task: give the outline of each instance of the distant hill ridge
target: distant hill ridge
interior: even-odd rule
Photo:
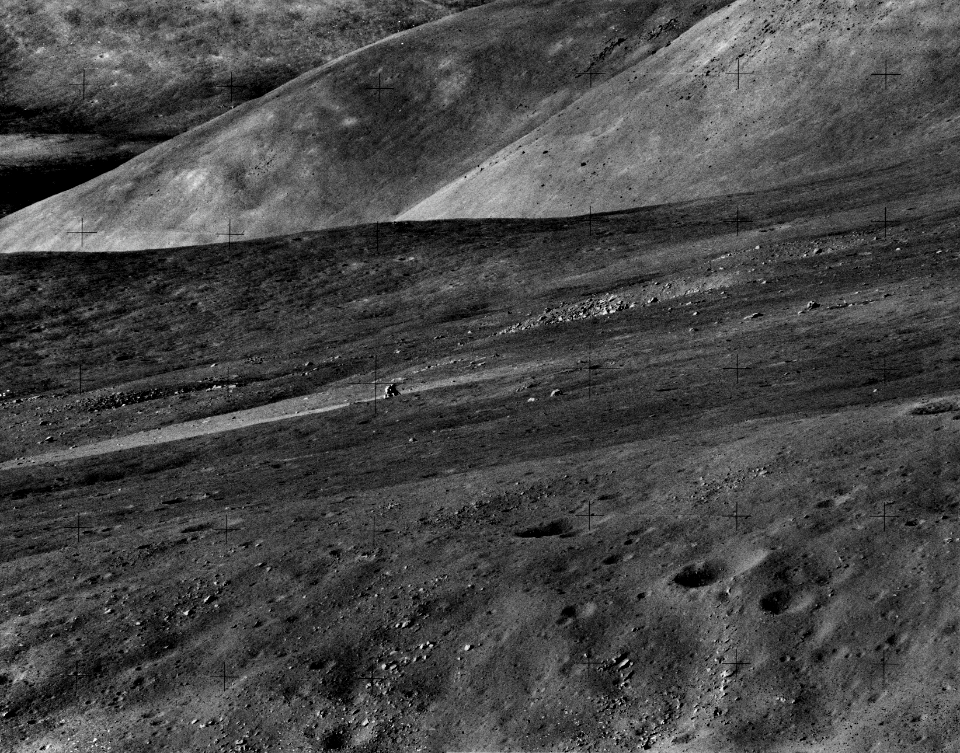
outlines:
[[[346,55],[147,152],[114,171],[0,220],[0,251],[80,250],[80,223],[97,234],[85,236],[83,250],[116,251],[223,242],[229,237],[248,239],[375,221],[494,216],[553,216],[600,211],[756,189],[843,171],[861,171],[934,149],[952,150],[956,135],[957,94],[948,83],[957,79],[960,10],[931,1],[865,7],[850,0],[672,2],[512,1],[482,6],[397,35]]]

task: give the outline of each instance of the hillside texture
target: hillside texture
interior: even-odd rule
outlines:
[[[117,170],[0,221],[0,250],[78,250],[80,218],[98,233],[87,237],[83,249],[113,251],[214,242],[225,232],[242,232],[247,239],[364,222],[455,217],[576,215],[740,191],[889,166],[920,154],[953,152],[957,140],[958,102],[955,86],[960,49],[960,12],[931,0],[902,4],[864,4],[846,0],[808,0],[786,4],[769,0],[671,4],[622,0],[587,5],[563,0],[499,3],[474,9],[392,37],[345,56],[146,153]]]
[[[82,219],[98,234],[87,238],[84,249],[117,251],[216,242],[220,234],[237,228],[247,239],[333,226],[392,219],[567,108],[599,82],[584,73],[601,67],[619,71],[653,54],[724,2],[663,2],[624,0],[586,4],[572,0],[515,0],[466,11],[363,48],[288,83],[260,99],[246,103],[84,185],[0,221],[0,250],[79,250],[78,236],[64,234]]]
[[[480,0],[443,0],[428,3],[411,0],[296,0],[292,1],[230,0],[183,3],[175,0],[85,0],[81,4],[57,0],[6,0],[0,7],[0,133],[98,133],[145,138],[170,137],[222,113],[232,103],[254,98],[312,68],[379,39],[484,1]],[[219,87],[230,82],[231,72],[238,87],[232,92]]]

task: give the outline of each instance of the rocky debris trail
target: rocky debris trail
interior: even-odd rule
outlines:
[[[646,306],[671,300],[720,291],[720,295],[725,295],[725,289],[730,287],[736,282],[736,275],[719,266],[715,269],[708,269],[706,275],[692,278],[672,276],[639,285],[635,285],[599,296],[591,296],[577,301],[544,308],[541,314],[532,314],[524,319],[498,331],[496,335],[506,335],[543,327],[614,315],[641,306]],[[725,259],[731,255],[727,254],[718,259]],[[750,249],[738,253],[750,253]]]
[[[237,383],[208,380],[199,383],[174,387],[158,387],[142,390],[115,392],[105,395],[86,398],[80,402],[80,407],[94,413],[105,410],[114,409],[158,399],[166,398],[204,390],[209,391],[221,389],[233,390],[239,387]]]
[[[496,334],[501,335],[509,334],[544,326],[611,315],[635,307],[636,302],[630,302],[619,296],[611,294],[600,298],[590,298],[577,302],[546,308],[541,315],[529,318],[501,330]]]

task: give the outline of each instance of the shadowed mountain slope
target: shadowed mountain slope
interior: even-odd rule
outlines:
[[[624,70],[648,56],[726,1],[669,3],[622,0],[587,4],[565,0],[506,2],[471,10],[390,38],[347,55],[148,152],[107,175],[9,217],[0,224],[0,250],[75,250],[80,238],[64,232],[79,229],[80,217],[97,235],[86,237],[86,250],[127,250],[214,242],[230,227],[250,238],[359,222],[392,219],[567,107],[592,86],[586,69]]]

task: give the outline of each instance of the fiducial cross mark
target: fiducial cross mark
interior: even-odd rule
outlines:
[[[883,220],[877,220],[876,223],[882,226],[884,239],[886,239],[888,235],[888,229],[892,226],[898,226],[902,224],[899,220],[893,220],[888,218],[888,208],[884,207]]]
[[[576,73],[576,77],[580,77],[584,76],[588,77],[589,85],[588,83],[589,88],[592,88],[592,81],[595,76],[606,75],[606,71],[598,71],[593,69],[592,64],[584,71]]]
[[[224,515],[224,524],[223,531],[224,535],[223,548],[223,556],[226,556],[228,547],[228,535],[230,531],[236,529],[231,529],[229,525],[228,516]]]
[[[726,224],[731,224],[735,225],[736,236],[739,236],[740,228],[741,224],[749,224],[754,222],[753,220],[740,215],[739,208],[737,208],[735,216],[733,218],[721,220]]]
[[[229,77],[229,83],[215,85],[215,88],[224,89],[228,90],[229,94],[229,101],[232,106],[234,100],[234,91],[248,88],[247,86],[234,83],[234,76],[231,70]]]
[[[80,668],[80,662],[76,660],[74,662],[74,668],[72,672],[69,673],[72,680],[74,694],[76,697],[78,683],[84,678],[92,676],[81,671]]]
[[[883,530],[886,531],[887,527],[887,520],[902,517],[899,515],[887,513],[887,507],[893,503],[885,500],[882,504],[881,514],[877,515],[871,515],[868,517],[881,519],[883,523]]]
[[[731,366],[721,367],[721,370],[731,370],[735,372],[735,384],[739,385],[740,372],[752,370],[753,366],[745,366],[743,367],[739,366],[739,357],[738,353],[735,353],[735,364],[732,368]]]
[[[85,101],[86,92],[89,85],[86,80],[86,73],[85,69],[82,69],[81,81],[78,83],[73,83],[69,86],[79,87],[81,95],[80,97],[81,101]]]
[[[587,500],[587,513],[577,513],[576,516],[579,517],[585,517],[587,520],[587,530],[590,531],[592,530],[592,517],[600,517],[592,512],[592,500]]]
[[[739,659],[738,650],[735,649],[734,654],[734,661],[723,661],[722,666],[732,666],[733,668],[729,676],[732,676],[739,673],[740,668],[751,664],[751,662],[744,661]]]
[[[374,359],[373,381],[359,381],[349,382],[349,384],[358,385],[371,385],[373,388],[373,411],[375,417],[377,414],[377,410],[378,390],[380,386],[388,385],[390,383],[380,380],[379,379],[379,371],[378,358],[375,354]]]
[[[900,666],[899,662],[893,662],[884,657],[874,663],[880,666],[882,681],[882,687],[885,688],[887,683],[887,668],[890,667]]]
[[[883,77],[884,90],[888,89],[889,79],[891,78],[898,77],[903,74],[899,72],[889,72],[888,62],[885,59],[884,64],[884,71],[871,73],[871,77]]]
[[[594,371],[619,370],[625,368],[620,366],[605,365],[601,362],[595,362],[593,355],[594,344],[597,340],[596,330],[598,326],[596,318],[592,322],[594,331],[591,337],[587,355],[586,364],[574,366],[566,369],[562,369],[553,373],[557,374],[586,371],[587,375],[587,393],[588,399],[593,397],[593,388],[592,377]]]
[[[743,514],[739,513],[739,500],[735,500],[735,509],[733,513],[728,513],[720,515],[720,517],[730,518],[734,520],[735,526],[735,531],[739,532],[739,521],[742,519],[747,519],[753,516],[750,514]]]
[[[78,513],[76,517],[76,524],[64,527],[68,530],[76,530],[76,542],[78,546],[80,542],[81,531],[86,530],[91,530],[91,527],[87,526],[81,526],[80,521],[80,514]]]
[[[371,670],[365,674],[357,675],[355,679],[364,680],[372,687],[376,687],[376,683],[387,682],[389,678],[376,675],[373,670]]]
[[[223,236],[227,236],[227,241],[228,249],[232,248],[232,239],[235,237],[241,237],[246,234],[243,232],[234,232],[232,229],[232,220],[228,218],[228,229],[226,233],[217,233],[218,237]]]
[[[221,673],[208,675],[210,677],[222,680],[222,689],[225,693],[227,686],[227,681],[239,679],[239,676],[231,675],[227,673],[225,661],[222,664],[222,669]]]
[[[740,90],[741,78],[747,76],[752,76],[756,75],[755,73],[741,70],[740,63],[740,55],[736,60],[736,71],[732,72],[728,71],[724,72],[725,75],[734,76],[736,77],[736,90]]]
[[[380,73],[378,73],[378,81],[377,86],[364,87],[368,90],[372,91],[376,91],[377,95],[378,106],[381,102],[381,96],[384,91],[393,91],[395,87],[385,86],[382,85],[382,78]]]
[[[575,662],[573,664],[586,666],[589,670],[598,667],[603,669],[606,662],[592,659],[588,650],[587,652],[583,652],[583,659]]]
[[[376,555],[377,547],[377,534],[388,534],[392,532],[390,529],[378,529],[376,525],[376,515],[370,515],[368,522],[370,537],[371,553]]]
[[[80,219],[80,230],[76,231],[67,231],[67,234],[75,234],[80,236],[80,244],[81,248],[83,248],[86,236],[89,235],[96,234],[100,231],[89,231],[85,229],[84,219],[82,216]]]

